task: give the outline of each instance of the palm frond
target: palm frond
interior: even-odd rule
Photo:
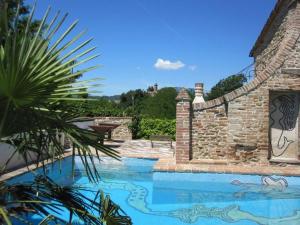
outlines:
[[[88,177],[93,181],[97,181],[99,177],[94,160],[100,160],[100,152],[115,158],[119,158],[118,152],[101,145],[99,141],[99,136],[96,132],[79,128],[74,122],[79,121],[77,113],[66,106],[65,102],[70,100],[87,101],[80,97],[86,95],[89,88],[98,85],[87,81],[75,81],[80,75],[98,67],[88,67],[76,71],[76,67],[96,58],[98,54],[92,54],[95,48],[87,46],[91,43],[91,38],[76,45],[85,32],[81,32],[72,38],[70,35],[77,25],[78,21],[73,22],[64,32],[60,30],[67,18],[67,14],[60,18],[58,13],[48,22],[50,7],[46,12],[39,26],[34,34],[29,31],[35,11],[35,4],[29,16],[24,30],[18,30],[17,12],[14,26],[8,26],[6,14],[7,7],[0,8],[0,33],[1,37],[0,44],[0,142],[7,143],[15,147],[15,152],[23,156],[25,163],[29,161],[32,154],[36,156],[35,160],[38,166],[40,160],[50,160],[61,159],[64,153],[64,147],[58,137],[61,133],[73,142],[73,158],[77,153],[84,164]],[[12,184],[0,183],[0,224],[12,224],[13,219],[28,224],[26,215],[36,213],[45,219],[40,224],[44,224],[51,220],[61,222],[60,214],[62,210],[70,210],[69,220],[63,222],[68,223],[73,222],[73,217],[92,225],[115,224],[131,224],[130,219],[122,214],[121,210],[108,198],[101,197],[98,201],[86,198],[82,193],[80,188],[59,186],[49,178],[44,176],[37,176],[32,183]],[[95,156],[92,151],[91,147],[97,151]],[[48,23],[47,29],[41,29]],[[98,215],[93,215],[98,210]]]
[[[95,193],[95,198],[91,199],[82,194],[83,191],[89,191],[81,187],[61,186],[57,184],[47,176],[37,176],[34,181],[20,184],[15,184],[7,185],[3,183],[0,183],[0,198],[1,204],[6,205],[6,208],[0,208],[0,222],[6,222],[8,225],[14,218],[26,224],[31,219],[25,215],[32,214],[36,214],[44,218],[41,222],[42,224],[48,221],[57,221],[72,224],[73,220],[83,221],[87,224],[94,225],[131,225],[132,223],[130,219],[117,205],[112,202],[108,196],[104,196],[103,192]],[[68,210],[69,217],[65,216]]]
[[[57,133],[62,133],[73,142],[78,154],[82,156],[83,162],[88,169],[90,165],[86,164],[87,158],[91,158],[92,154],[90,147],[102,152],[114,158],[118,158],[117,152],[100,145],[97,138],[98,134],[93,131],[89,131],[81,129],[75,126],[72,121],[77,117],[76,113],[69,111],[64,102],[72,100],[79,101],[87,100],[79,97],[87,94],[88,89],[99,84],[81,81],[85,86],[79,85],[74,78],[98,67],[92,67],[84,68],[76,72],[73,72],[77,66],[93,59],[99,55],[88,55],[94,51],[94,47],[84,49],[93,39],[89,39],[74,47],[71,47],[83,36],[85,30],[67,41],[65,41],[77,25],[78,21],[73,22],[63,33],[59,30],[66,19],[66,15],[59,19],[58,14],[51,20],[49,25],[43,35],[41,32],[46,23],[50,12],[50,8],[48,8],[36,33],[33,37],[27,29],[19,32],[7,32],[4,45],[0,45],[0,140],[8,137],[16,139],[12,142],[18,150],[25,157],[27,152],[34,152],[38,159],[53,159],[63,154],[64,150],[61,144],[57,139]],[[27,27],[29,27],[34,13],[34,7],[32,12],[28,18]],[[52,43],[50,39],[59,33],[58,32],[62,34]],[[94,168],[88,171],[96,171]]]

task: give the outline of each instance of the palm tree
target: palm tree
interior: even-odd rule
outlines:
[[[97,67],[88,67],[73,73],[74,68],[97,57],[97,55],[89,55],[94,51],[95,47],[87,48],[92,39],[87,40],[72,47],[82,36],[85,32],[80,33],[74,37],[67,40],[71,31],[75,28],[77,21],[72,24],[63,32],[59,31],[67,16],[65,14],[61,19],[58,12],[52,20],[48,20],[50,8],[45,13],[35,34],[29,31],[36,6],[34,6],[27,21],[26,28],[18,31],[18,25],[19,9],[14,17],[13,26],[8,26],[7,15],[7,4],[0,9],[0,35],[2,39],[0,47],[0,142],[12,145],[16,149],[10,158],[17,154],[22,155],[26,163],[28,163],[28,156],[33,153],[36,155],[36,164],[45,159],[53,161],[62,158],[64,154],[64,147],[58,138],[58,134],[64,134],[73,144],[72,157],[79,156],[83,163],[89,178],[94,182],[100,178],[93,160],[100,160],[99,152],[115,158],[119,157],[117,152],[102,145],[98,141],[97,133],[77,127],[73,122],[81,122],[77,114],[65,106],[65,102],[83,100],[80,96],[86,95],[88,88],[96,85],[90,85],[91,81],[77,81],[73,79]],[[12,220],[28,223],[26,214],[37,213],[45,218],[40,224],[48,224],[49,220],[62,224],[56,213],[62,208],[70,210],[70,217],[62,223],[72,223],[74,215],[86,224],[131,224],[130,218],[107,197],[102,194],[95,194],[95,199],[89,199],[82,195],[80,188],[70,187],[61,187],[44,174],[36,177],[33,182],[24,184],[9,184],[4,182],[0,183],[0,223],[12,224]],[[91,151],[91,147],[95,150],[96,155]],[[1,172],[6,171],[4,166]]]

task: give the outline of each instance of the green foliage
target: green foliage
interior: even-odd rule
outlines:
[[[139,131],[138,136],[141,138],[148,138],[152,135],[168,135],[172,137],[175,141],[176,129],[176,120],[174,119],[158,119],[142,118],[139,125]]]
[[[132,122],[133,123],[129,124],[128,128],[131,130],[132,134],[132,138],[135,139],[139,138],[140,124],[141,120],[140,115],[134,115],[132,118]]]
[[[175,88],[167,87],[169,88],[163,88],[159,90],[157,94],[152,97],[149,97],[144,100],[142,104],[141,115],[144,117],[154,118],[167,119],[175,119],[176,115],[176,100],[177,92]]]
[[[73,111],[77,111],[80,117],[81,116],[95,117],[100,116],[134,116],[139,114],[142,102],[147,97],[147,93],[139,89],[137,90],[131,90],[127,93],[123,93],[120,97],[120,102],[111,100],[106,97],[91,97],[92,100],[80,102],[68,102],[68,107],[70,107]]]
[[[88,101],[78,102],[68,102],[68,107],[70,107],[72,111],[76,111],[78,114],[78,116],[89,117],[111,116],[125,116],[127,112],[116,103],[103,98],[98,98],[100,99],[86,100]]]
[[[187,91],[192,101],[195,97],[195,91],[190,89],[187,89]]]
[[[138,90],[131,90],[126,93],[122,93],[120,97],[120,106],[124,108],[133,107],[138,107],[144,99],[148,96],[147,92],[144,91],[140,89],[136,89]]]
[[[132,116],[133,120],[129,127],[131,129],[134,139],[139,138],[149,138],[150,135],[157,135],[162,134],[169,135],[175,138],[176,99],[177,93],[175,88],[161,88],[156,95],[150,96],[144,91],[139,89],[130,91],[121,95],[120,99],[120,103],[99,104],[95,102],[90,108],[85,108],[86,112],[90,113],[85,115],[93,116]]]
[[[7,19],[7,24],[9,29],[14,31],[18,30],[21,32],[25,30],[26,28],[28,18],[30,11],[30,6],[24,4],[24,0],[0,0],[0,11],[2,12],[5,10],[7,14],[5,19],[2,16],[1,20]],[[29,30],[29,34],[33,35],[37,32],[41,22],[40,20],[33,20],[30,25]],[[0,30],[0,42],[4,41],[5,36],[2,32],[4,32],[4,29],[1,33],[1,29]],[[19,16],[17,26],[14,26],[15,18],[17,11]],[[42,29],[45,29],[47,25],[45,24]],[[4,8],[7,6],[7,9]],[[19,10],[18,12],[18,8],[19,6]]]
[[[69,26],[65,32],[59,29],[65,19],[56,16],[51,25],[43,32],[50,10],[46,12],[36,32],[32,34],[29,29],[23,29],[16,32],[19,24],[17,19],[10,30],[7,17],[7,7],[1,7],[0,12],[1,35],[4,35],[3,42],[0,42],[0,143],[10,144],[15,150],[11,157],[6,163],[16,154],[22,155],[27,165],[29,155],[37,155],[37,166],[40,159],[47,159],[51,161],[62,158],[65,152],[64,147],[58,138],[58,134],[64,134],[73,144],[73,156],[79,154],[88,176],[93,181],[98,181],[99,175],[94,160],[100,160],[99,152],[115,158],[119,158],[117,152],[102,145],[98,141],[99,133],[80,128],[73,123],[83,121],[77,118],[78,112],[66,106],[66,101],[83,101],[88,87],[92,86],[89,81],[82,81],[78,82],[72,79],[96,67],[85,68],[73,73],[75,67],[95,58],[97,55],[89,55],[95,48],[82,49],[90,43],[91,39],[79,44],[72,46],[84,33],[84,31],[72,38],[68,36],[75,27],[77,22]],[[120,225],[131,224],[130,220],[126,217],[121,216],[119,208],[106,199],[104,203],[106,207],[101,207],[101,203],[97,203],[83,195],[73,187],[61,187],[44,174],[36,178],[34,182],[28,185],[17,185],[0,182],[0,224],[12,224],[11,219],[17,219],[23,222],[27,219],[26,213],[31,212],[44,216],[45,221],[50,219],[52,209],[59,210],[59,205],[70,211],[69,224],[72,224],[72,214],[76,215],[83,220],[84,224],[100,225],[109,224],[113,221]],[[33,11],[27,19],[28,28],[32,26]],[[96,157],[92,152],[90,146],[96,150]],[[91,214],[99,211],[99,217]],[[5,166],[0,171],[1,175],[5,170]]]
[[[112,202],[109,196],[105,196],[103,192],[101,192],[100,199],[100,210],[101,219],[104,223],[106,225],[132,225],[131,219],[130,217],[125,215],[125,214],[121,209],[121,208]]]
[[[120,97],[120,102],[112,101],[104,97],[93,98],[93,101],[88,101],[76,103],[72,102],[68,103],[68,107],[74,108],[74,111],[78,112],[80,116],[131,116],[136,118],[141,117],[163,119],[175,119],[176,115],[176,99],[177,93],[175,88],[161,88],[155,96],[149,96],[148,93],[140,89],[135,90],[131,90],[126,93],[122,93]],[[138,130],[136,128],[138,123],[135,123],[134,130]]]
[[[1,203],[0,212],[0,224],[33,224],[27,221],[28,215],[38,215],[44,218],[40,224],[73,224],[73,220],[75,216],[86,224],[95,225],[130,225],[131,221],[117,205],[112,202],[108,196],[105,197],[102,191],[98,191],[94,199],[87,198],[81,191],[88,191],[81,187],[63,186],[57,185],[53,180],[45,176],[39,175],[32,181],[7,185],[3,182],[0,182],[0,199]],[[70,218],[63,218],[52,215],[51,212],[59,212],[62,208],[70,210]],[[55,199],[55,203],[47,202],[48,198]],[[89,213],[94,211],[95,215]]]
[[[243,74],[239,74],[235,75],[232,75],[226,78],[219,81],[216,85],[212,87],[211,91],[204,96],[205,98],[205,100],[211,100],[222,96],[242,86],[247,80],[246,76]]]

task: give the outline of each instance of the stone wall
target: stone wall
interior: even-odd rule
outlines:
[[[226,136],[228,129],[228,119],[224,105],[222,105],[217,107],[211,108],[204,111],[195,111],[194,116],[192,120],[193,127],[192,131],[192,135],[193,144],[192,142],[193,155],[192,159],[218,159],[226,157],[227,143]]]
[[[276,13],[276,17],[269,29],[269,33],[265,35],[264,42],[254,49],[251,54],[255,57],[257,63],[259,60],[265,66],[257,69],[254,80],[240,88],[219,98],[207,102],[191,104],[191,116],[190,120],[192,124],[191,130],[192,134],[190,153],[192,160],[211,159],[215,160],[240,161],[257,164],[268,164],[270,157],[270,121],[269,117],[270,113],[270,95],[274,92],[300,92],[300,43],[299,39],[300,35],[300,4],[295,1],[287,0],[289,1],[281,1],[281,7]],[[187,131],[183,130],[179,130],[177,136],[187,135]],[[180,146],[175,150],[182,152]]]
[[[192,144],[193,159],[201,159],[205,158],[214,159],[222,159],[237,160],[253,162],[266,162],[269,157],[269,98],[272,91],[281,92],[279,91],[300,92],[300,74],[296,75],[284,73],[276,73],[256,89],[225,104],[202,110],[194,109],[194,115],[192,119],[193,146]]]
[[[268,30],[265,29],[261,32],[267,32],[263,39],[257,39],[261,43],[257,43],[255,47],[252,51],[251,54],[255,59],[256,64],[255,65],[256,75],[259,75],[266,67],[269,64],[276,53],[281,43],[288,33],[290,25],[289,17],[290,18],[294,12],[288,9],[293,6],[290,5],[291,1],[290,0],[286,0],[281,2],[280,11],[275,8],[271,14],[277,14],[275,19],[269,24],[267,28]]]
[[[131,140],[132,138],[132,133],[130,129],[129,130],[129,126],[132,122],[132,118],[130,117],[95,117],[95,124],[102,123],[120,124],[120,126],[113,130],[112,135],[112,139],[117,140]]]
[[[300,40],[298,40],[298,41],[295,48],[294,47],[293,51],[289,57],[288,57],[283,66],[284,69],[292,69],[290,68],[300,69]],[[299,22],[300,24],[300,21]]]

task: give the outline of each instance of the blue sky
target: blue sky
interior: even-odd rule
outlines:
[[[80,22],[75,32],[88,28],[86,38],[94,36],[93,45],[97,46],[96,52],[102,55],[86,65],[101,64],[102,67],[85,75],[84,78],[103,77],[100,95],[113,95],[139,88],[144,89],[157,82],[160,87],[168,86],[185,87],[193,87],[195,82],[203,82],[207,91],[222,78],[236,73],[253,62],[253,59],[249,57],[249,53],[255,41],[275,4],[276,0],[130,0],[37,0],[37,14],[39,18],[50,4],[54,13],[59,10],[70,13],[66,24],[71,24],[77,18]],[[29,0],[28,3],[34,2]]]

